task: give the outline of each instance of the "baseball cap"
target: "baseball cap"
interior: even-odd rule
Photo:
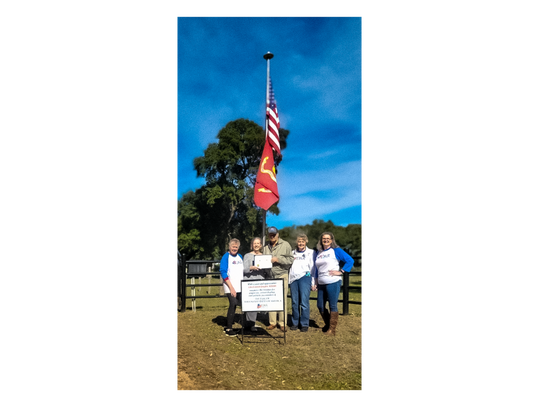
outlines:
[[[278,233],[278,229],[275,227],[273,226],[268,228],[268,234],[276,234]]]

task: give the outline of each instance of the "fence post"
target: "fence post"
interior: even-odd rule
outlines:
[[[191,296],[194,297],[196,296],[196,289],[194,285],[195,285],[195,278],[192,274],[191,283]],[[194,313],[196,310],[196,298],[192,298],[191,300],[192,310]]]
[[[182,258],[180,257],[180,253],[174,252],[174,309],[180,311],[180,271],[182,268]]]
[[[181,290],[182,294],[181,299],[181,307],[180,312],[185,312],[186,310],[186,271],[187,267],[185,258],[185,254],[181,254],[182,260],[182,265],[180,274],[179,278],[181,279]]]
[[[343,289],[343,315],[348,315],[349,313],[349,273],[345,272],[343,276],[344,280]]]
[[[208,280],[208,284],[211,284],[211,274],[207,274]],[[207,271],[209,273],[211,273],[211,265],[206,265],[208,266]],[[207,287],[207,294],[210,294],[211,288],[212,287]]]

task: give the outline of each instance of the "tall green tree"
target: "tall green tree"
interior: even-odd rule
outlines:
[[[197,157],[193,162],[198,177],[204,177],[206,184],[195,191],[188,191],[178,202],[178,247],[181,252],[186,253],[187,258],[201,259],[218,258],[226,251],[228,241],[234,236],[241,241],[241,254],[249,251],[249,243],[252,237],[261,234],[262,222],[262,214],[253,203],[253,190],[265,139],[264,130],[255,122],[245,119],[238,119],[228,123],[217,135],[217,142],[209,144],[202,157]],[[286,148],[286,141],[289,131],[280,128],[280,141],[282,150]],[[278,214],[279,210],[277,204],[268,209],[270,213]],[[276,169],[282,157],[275,157]]]

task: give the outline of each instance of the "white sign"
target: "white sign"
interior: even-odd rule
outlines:
[[[271,259],[272,259],[272,255],[255,255],[255,261],[254,259],[255,266],[259,268],[260,269],[265,269],[272,268],[272,264]]]
[[[270,280],[241,280],[242,305],[241,303],[242,312],[257,311],[284,311],[284,294],[283,279],[272,279]]]

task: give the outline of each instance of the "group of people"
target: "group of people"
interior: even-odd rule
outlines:
[[[231,239],[228,252],[221,258],[220,269],[224,289],[229,301],[225,333],[229,336],[236,336],[238,332],[232,328],[237,306],[241,305],[241,280],[283,279],[284,297],[286,300],[289,287],[291,294],[291,330],[308,331],[310,314],[309,296],[311,291],[318,291],[317,300],[317,307],[324,322],[323,332],[328,335],[335,335],[338,322],[338,299],[341,287],[343,273],[352,270],[354,260],[338,246],[332,233],[328,232],[321,233],[315,250],[307,248],[308,235],[298,234],[294,251],[288,242],[280,238],[278,229],[273,226],[267,229],[268,243],[263,246],[262,238],[256,237],[251,241],[251,251],[243,256],[239,253],[240,243],[239,239]],[[268,311],[269,321],[268,331],[277,328],[285,332],[287,328],[287,310],[284,311]],[[255,264],[256,255],[271,255],[272,268],[260,269]],[[257,311],[250,311],[246,313],[244,329],[256,330]],[[329,311],[325,306],[329,303]]]

